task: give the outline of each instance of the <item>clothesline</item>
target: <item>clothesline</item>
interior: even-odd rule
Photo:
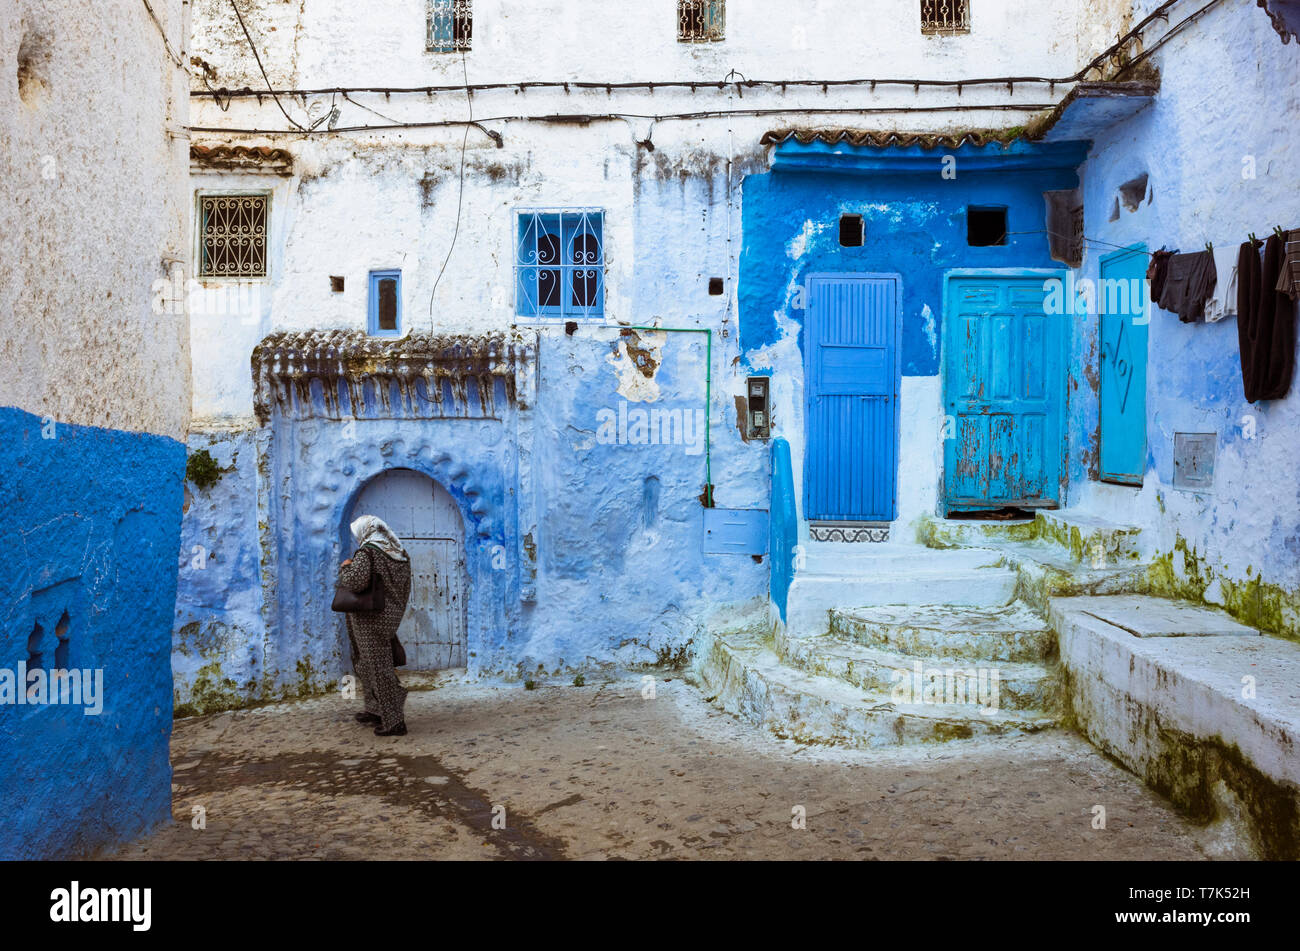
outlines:
[[[1131,250],[1150,258],[1157,252],[1147,251],[1138,251],[1129,245],[1120,245],[1083,235],[1081,239],[1086,243],[1105,247],[1117,250]],[[1073,236],[1064,234],[1048,229],[1039,229],[1026,231],[1006,232],[1006,236],[1046,234],[1061,239],[1072,240]],[[1277,225],[1274,230],[1285,241],[1288,234],[1294,233],[1300,229],[1287,229]],[[1248,238],[1256,248],[1262,245],[1262,241],[1257,239],[1254,232],[1249,232]],[[1205,250],[1213,251],[1213,242],[1207,242]]]

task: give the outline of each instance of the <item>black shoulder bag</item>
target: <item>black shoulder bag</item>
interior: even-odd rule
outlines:
[[[336,612],[349,613],[370,613],[382,611],[385,605],[384,586],[382,580],[374,570],[372,562],[370,581],[366,589],[356,593],[340,583],[336,583],[336,589],[331,609]]]

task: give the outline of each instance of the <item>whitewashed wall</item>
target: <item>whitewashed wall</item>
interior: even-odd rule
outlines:
[[[189,256],[189,208],[185,201],[187,76],[166,54],[162,39],[141,3],[116,2],[106,5],[104,15],[119,19],[111,46],[104,46],[104,23],[70,0],[10,0],[0,8],[0,251],[4,280],[0,282],[0,366],[0,403],[66,422],[183,437],[190,411],[185,349],[189,330],[183,316],[154,313],[154,283]],[[182,48],[188,31],[180,2],[153,5],[175,50]]]

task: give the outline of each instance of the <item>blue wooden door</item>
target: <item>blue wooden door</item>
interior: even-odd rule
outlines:
[[[945,498],[948,510],[965,511],[1005,507],[1055,507],[1060,502],[1063,465],[1063,425],[1067,315],[1049,312],[1054,308],[1043,283],[1054,275],[1015,276],[957,276],[948,280],[944,318]]]
[[[805,519],[844,521],[887,521],[896,518],[896,487],[899,367],[898,333],[899,280],[896,275],[817,274],[807,277],[806,347],[807,439],[804,472]]]
[[[1146,464],[1146,371],[1149,314],[1145,276],[1148,262],[1145,246],[1137,246],[1103,257],[1100,266],[1101,283],[1096,296],[1096,304],[1100,317],[1099,475],[1103,480],[1141,486]]]

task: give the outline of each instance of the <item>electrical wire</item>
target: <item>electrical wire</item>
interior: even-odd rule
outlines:
[[[467,100],[468,118],[464,128],[460,160],[460,178],[458,192],[457,214],[451,242],[441,268],[436,278],[430,295],[429,314],[431,325],[431,332],[436,332],[433,323],[433,305],[437,288],[446,269],[455,247],[461,221],[465,178],[465,166],[467,142],[470,126],[474,124],[473,113],[472,93],[469,87],[465,51],[461,50],[462,66]]]
[[[143,5],[154,23],[163,41],[167,53],[176,65],[188,74],[192,73],[181,55],[176,52],[170,42],[163,26],[148,0],[143,0]],[[191,96],[195,95],[192,91]]]
[[[738,115],[767,116],[783,115],[842,114],[862,115],[873,114],[965,112],[970,111],[1013,111],[1036,112],[1054,109],[1057,103],[1018,104],[1004,103],[979,105],[901,106],[870,108],[829,108],[811,109],[795,107],[739,110],[715,110],[660,115],[631,113],[506,115],[482,118],[472,121],[454,119],[396,123],[391,125],[368,125],[309,130],[299,128],[302,133],[329,134],[470,125],[475,126],[490,122],[533,121],[584,124],[596,121],[639,119],[649,119],[655,122],[682,121]],[[192,126],[189,131],[204,133],[262,135],[296,134],[296,130]],[[495,138],[500,134],[484,129],[487,134]]]
[[[284,108],[267,74],[250,33],[234,0],[230,0],[230,5],[234,11],[266,84],[272,98],[287,121],[303,133],[309,131],[291,117]]]

